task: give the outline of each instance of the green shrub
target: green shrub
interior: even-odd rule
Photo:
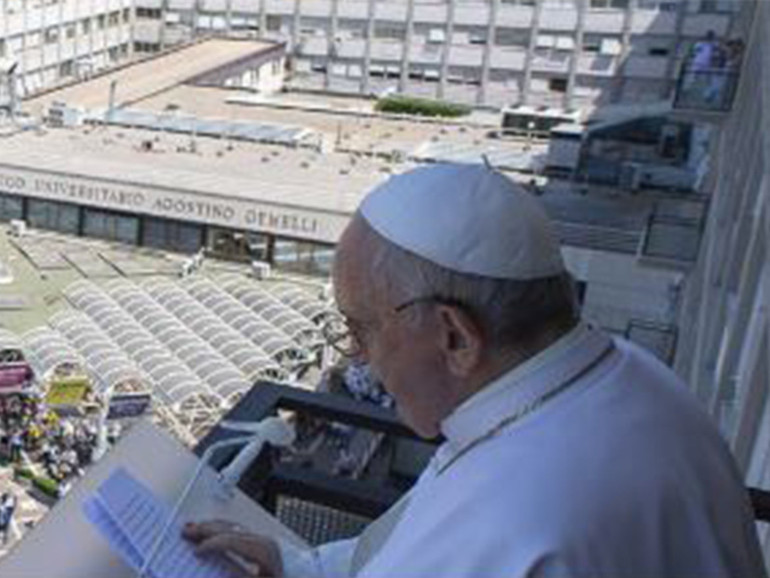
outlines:
[[[59,496],[58,489],[59,485],[54,479],[47,477],[41,476],[33,478],[33,485],[42,492],[47,495],[54,498],[58,498]]]
[[[471,110],[469,106],[421,98],[399,95],[391,95],[378,100],[374,109],[380,112],[400,114],[407,114],[432,117],[457,117],[469,114]]]
[[[14,469],[14,476],[17,478],[33,479],[35,476],[34,472],[29,468],[21,466],[16,466]]]

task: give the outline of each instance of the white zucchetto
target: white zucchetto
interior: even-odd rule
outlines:
[[[565,271],[558,241],[548,218],[537,200],[506,176],[482,164],[460,164],[448,163],[425,166],[392,177],[369,193],[359,207],[360,214],[376,232],[399,247],[453,271],[483,276],[516,280],[531,280],[558,275]]]

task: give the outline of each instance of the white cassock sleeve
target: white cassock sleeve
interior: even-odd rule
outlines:
[[[357,538],[331,542],[315,548],[307,549],[301,549],[287,543],[279,543],[283,564],[285,578],[347,578],[350,574],[351,562],[357,543]]]

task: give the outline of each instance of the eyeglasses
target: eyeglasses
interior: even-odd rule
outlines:
[[[327,343],[343,356],[351,358],[361,355],[364,349],[365,337],[371,329],[352,320],[343,314],[330,317],[322,327],[322,333]],[[435,303],[460,307],[467,307],[461,301],[434,295],[412,298],[393,308],[393,313],[398,314],[415,305],[425,303]]]

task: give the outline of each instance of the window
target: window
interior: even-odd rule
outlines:
[[[120,25],[121,13],[120,11],[116,11],[109,14],[108,22],[108,26],[113,27]]]
[[[427,40],[428,43],[437,44],[443,44],[446,40],[446,31],[442,28],[431,28],[428,33]]]
[[[85,209],[84,214],[83,235],[131,244],[138,244],[139,218],[119,214],[108,211],[104,211],[93,209]]]
[[[73,76],[74,72],[74,65],[72,60],[68,60],[61,63],[59,67],[59,77],[66,77]]]
[[[381,39],[398,40],[403,41],[406,36],[406,28],[404,24],[395,22],[385,22],[375,21],[375,30],[374,34],[375,38]]]
[[[591,0],[590,5],[591,9],[623,9],[628,8],[629,0]]]
[[[277,15],[267,15],[267,30],[274,32],[280,31],[281,27],[281,17]]]
[[[124,23],[128,23],[130,21],[130,17],[131,13],[130,8],[126,8],[124,9],[123,10],[123,21]]]
[[[600,52],[605,55],[614,56],[620,55],[622,52],[622,42],[617,38],[604,38],[601,43]]]
[[[599,53],[601,46],[601,37],[597,35],[593,34],[585,34],[583,38],[583,42],[582,47],[583,52],[594,53]]]
[[[739,0],[702,0],[700,7],[700,11],[703,13],[729,13],[738,12],[740,8],[740,4]]]
[[[145,218],[143,225],[143,232],[142,245],[167,250],[189,253],[197,252],[200,248],[202,243],[202,226],[177,221],[154,218]]]
[[[106,15],[102,14],[99,14],[97,18],[97,26],[99,30],[103,30],[105,28],[106,24]]]
[[[65,30],[65,34],[66,38],[70,40],[74,38],[75,37],[77,32],[77,28],[75,24],[72,24],[67,26]]]
[[[267,236],[255,233],[209,227],[207,249],[211,254],[229,259],[244,261],[252,261],[257,260],[268,261],[268,252],[269,240]]]
[[[58,202],[30,199],[28,203],[28,223],[33,227],[54,230],[67,233],[78,234],[79,210],[77,206]]]
[[[139,52],[156,52],[160,50],[160,46],[158,43],[136,42],[134,44],[134,51]]]
[[[551,78],[548,82],[548,86],[550,91],[554,92],[565,93],[567,89],[567,78]]]
[[[136,14],[137,18],[154,19],[161,19],[161,10],[152,8],[140,7],[136,7]]]
[[[478,45],[485,45],[487,42],[487,35],[486,31],[475,31],[469,33],[468,40],[469,44]]]
[[[527,47],[528,45],[530,32],[528,30],[524,30],[509,28],[502,28],[498,27],[495,32],[495,44],[499,46],[510,46]]]
[[[332,246],[321,245],[303,241],[283,240],[278,239],[275,243],[274,256],[274,264],[277,269],[299,272],[306,274],[325,275],[330,274],[334,250]]]
[[[44,33],[44,40],[45,44],[53,44],[57,43],[59,36],[59,32],[57,27],[51,27],[46,29]]]
[[[90,33],[92,27],[90,19],[85,19],[81,22],[82,32],[83,34],[87,34]]]
[[[23,218],[23,198],[0,193],[0,221],[9,221],[13,219],[19,219]]]

